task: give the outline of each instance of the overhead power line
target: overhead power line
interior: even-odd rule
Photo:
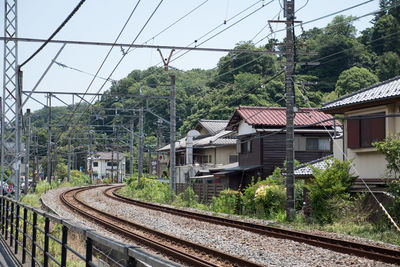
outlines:
[[[142,44],[138,44],[130,43],[132,44],[122,43],[96,42],[83,41],[69,40],[51,40],[50,43],[74,44],[77,45],[87,45],[119,47],[138,48],[164,49],[187,50],[191,51],[193,50],[197,51],[218,52],[238,52],[242,53],[263,54],[281,54],[281,52],[260,50],[233,49],[223,48],[206,48],[182,46],[153,45]],[[16,38],[0,37],[0,40],[10,40],[22,42],[48,42],[44,39],[26,38]]]
[[[40,52],[54,37],[68,22],[75,14],[80,8],[86,0],[81,0],[78,4],[74,9],[62,23],[53,33],[35,52],[26,60],[18,67],[21,68]]]

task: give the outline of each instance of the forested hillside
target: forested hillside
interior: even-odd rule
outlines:
[[[123,94],[140,95],[163,96],[169,96],[170,73],[176,74],[177,102],[177,128],[182,136],[200,119],[229,119],[236,107],[240,105],[285,106],[284,91],[284,69],[285,57],[267,54],[230,53],[220,58],[216,68],[209,70],[194,69],[187,71],[171,69],[167,72],[161,67],[151,67],[146,70],[134,70],[125,78],[113,84],[100,100],[90,107],[91,114],[74,119],[83,125],[89,123],[97,127],[83,127],[74,128],[74,134],[85,136],[90,129],[95,130],[96,137],[116,134],[104,125],[124,125],[128,127],[133,115],[129,109],[137,109],[140,104],[140,98],[120,97],[110,97],[114,94]],[[382,11],[371,22],[371,27],[359,32],[353,25],[355,17],[336,16],[324,29],[314,28],[304,32],[297,28],[297,52],[315,52],[312,56],[297,56],[295,79],[296,85],[296,106],[310,105],[317,107],[324,102],[395,76],[400,74],[400,7],[388,8],[399,3],[393,0],[381,0]],[[147,145],[154,148],[157,117],[146,112],[145,117],[145,130]],[[284,46],[274,45],[286,41],[270,39],[266,45],[259,47],[250,42],[242,41],[234,48],[261,50],[280,50],[284,53]],[[153,112],[169,121],[169,99],[149,100],[148,106]],[[47,118],[47,109],[34,112],[32,120],[35,126],[40,128],[46,126]],[[71,111],[73,107],[53,109],[53,121],[64,121],[64,115]],[[169,125],[164,125],[163,131],[164,141],[169,142]],[[67,129],[54,127],[54,131],[59,134],[67,134]],[[47,129],[42,129],[40,140],[46,141]],[[64,140],[58,144],[60,148],[67,146]],[[101,149],[102,145],[99,141],[97,149]],[[305,64],[316,61],[320,64]],[[121,134],[129,137],[127,132]],[[87,107],[83,106],[80,111]]]

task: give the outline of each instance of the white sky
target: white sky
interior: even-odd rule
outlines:
[[[61,39],[106,42],[113,42],[137,1],[121,0],[87,0],[76,14],[54,39]],[[180,22],[147,44],[186,46],[226,20],[257,1],[229,0],[208,0],[204,5]],[[79,0],[18,0],[18,37],[47,39],[79,2]],[[204,47],[233,48],[237,42],[251,40],[267,23],[268,19],[277,19],[280,11],[278,0],[273,2],[241,22],[201,46]],[[145,29],[136,43],[140,44],[146,41],[205,0],[164,0],[159,9]],[[84,92],[93,77],[54,65],[40,85],[37,91],[51,91]],[[108,51],[109,47],[81,46],[67,45],[57,61],[90,73],[95,73]],[[305,22],[366,1],[362,0],[309,0],[307,5],[296,14],[297,19]],[[144,69],[159,64],[160,58],[157,50],[147,49],[137,49],[133,52],[129,53],[112,77],[114,79],[121,79],[135,69]],[[24,75],[23,90],[31,90],[61,46],[60,44],[49,44],[40,54],[23,67]],[[184,71],[194,68],[208,69],[214,68],[219,60],[225,53],[192,51],[171,64]],[[130,44],[160,0],[143,0],[118,42]],[[361,16],[377,10],[379,1],[376,0],[343,13],[345,15]],[[24,61],[39,47],[40,43],[29,43],[19,42],[19,64]],[[99,75],[106,78],[122,55],[119,48],[115,48]],[[353,23],[359,31],[371,26],[372,15]],[[305,30],[315,27],[323,27],[334,18],[330,17],[303,26]],[[98,79],[88,91],[97,93],[103,81]],[[254,41],[257,41],[268,34],[270,30],[267,26]],[[25,108],[40,109],[40,105],[30,101]],[[296,9],[303,6],[308,0],[296,0]],[[238,17],[242,17],[261,6],[262,1],[250,10]],[[274,24],[274,30],[283,28],[284,24]],[[4,5],[0,5],[0,12],[4,17]],[[282,40],[284,32],[277,34],[278,39]],[[226,28],[237,20],[236,19],[226,23]],[[108,83],[101,92],[110,88]],[[62,105],[54,100],[53,106]],[[4,30],[3,19],[0,26]],[[223,29],[221,26],[215,33]],[[266,44],[267,40],[258,45]],[[169,55],[169,50],[163,53]],[[266,5],[270,1],[263,1]],[[0,68],[3,72],[3,63]],[[3,83],[3,74],[0,81]],[[282,12],[279,17],[283,19]]]

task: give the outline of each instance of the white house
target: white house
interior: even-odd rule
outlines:
[[[124,154],[120,152],[98,152],[92,155],[92,165],[93,177],[96,179],[105,179],[105,178],[117,180],[120,183],[126,174],[126,158]],[[90,162],[90,159],[87,160]]]

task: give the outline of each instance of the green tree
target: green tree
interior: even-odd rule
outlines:
[[[385,53],[381,56],[378,58],[378,62],[376,72],[381,82],[382,81],[387,80],[400,74],[400,58],[398,54],[390,51]]]
[[[332,163],[327,163],[327,168],[323,169],[317,168],[310,166],[313,171],[313,178],[311,178],[311,183],[305,186],[309,191],[309,198],[312,210],[313,217],[320,223],[331,223],[338,217],[337,203],[347,199],[350,197],[348,190],[355,180],[357,178],[350,173],[351,166],[349,161],[341,161],[337,159],[332,159]]]
[[[389,14],[380,18],[376,23],[373,28],[371,39],[372,43],[372,47],[373,51],[380,55],[386,52],[392,51],[400,53],[400,24],[398,20]]]
[[[339,77],[337,81],[335,91],[338,96],[341,96],[361,89],[378,82],[378,78],[372,73],[368,70],[364,68],[353,67],[349,69],[342,72]]]
[[[396,134],[398,135],[388,137],[383,141],[373,143],[373,146],[376,147],[377,151],[378,151],[384,154],[387,163],[386,167],[389,172],[390,173],[394,173],[395,177],[397,177],[400,172],[400,134]]]

